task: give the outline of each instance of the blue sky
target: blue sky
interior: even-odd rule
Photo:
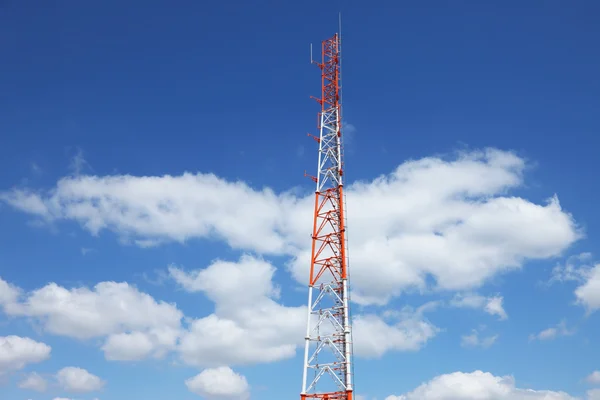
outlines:
[[[596,184],[600,94],[597,15],[600,7],[592,1],[502,2],[355,2],[177,2],[24,2],[7,1],[0,6],[0,88],[0,341],[0,394],[8,399],[196,399],[275,399],[298,396],[302,375],[301,345],[304,334],[312,182],[302,176],[316,167],[316,148],[305,132],[315,133],[317,106],[308,96],[320,94],[319,70],[309,63],[309,47],[336,32],[338,11],[343,12],[343,81],[348,209],[354,316],[356,392],[364,399],[472,399],[485,392],[488,399],[537,399],[552,391],[557,399],[600,399],[599,346],[600,266],[596,267],[600,234]],[[231,393],[214,394],[213,382],[224,378]]]

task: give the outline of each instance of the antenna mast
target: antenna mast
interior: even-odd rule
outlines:
[[[349,303],[349,282],[346,233],[345,202],[343,190],[343,160],[341,110],[340,36],[336,33],[333,37],[322,42],[322,62],[315,62],[321,68],[322,96],[314,99],[321,105],[318,121],[319,137],[312,136],[319,144],[317,176],[312,178],[316,185],[308,298],[308,317],[305,341],[304,367],[301,400],[313,399],[330,400],[353,400],[352,340]]]

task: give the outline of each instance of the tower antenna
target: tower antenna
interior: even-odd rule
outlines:
[[[341,41],[340,34],[336,33],[333,37],[322,42],[322,62],[314,62],[321,68],[322,96],[314,99],[322,106],[318,116],[320,136],[314,139],[319,143],[317,174],[313,179],[316,183],[308,295],[307,329],[305,339],[304,363],[301,400],[313,399],[330,400],[353,400],[353,358],[349,298],[349,277],[347,253],[345,205],[343,187],[343,159],[341,105]]]
[[[339,37],[338,41],[339,55],[339,80],[340,84],[339,91],[340,115],[340,121],[343,121],[341,113],[342,103],[342,93],[343,89],[342,80],[342,63],[343,59],[342,48],[342,15],[340,10],[339,14],[338,27]]]

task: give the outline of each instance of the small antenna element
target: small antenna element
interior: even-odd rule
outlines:
[[[342,14],[340,10],[339,15],[339,32],[340,40],[341,42],[342,30]]]
[[[339,63],[339,75],[340,85],[339,89],[340,99],[340,108],[339,112],[340,112],[339,118],[340,116],[340,121],[342,121],[342,112],[341,108],[343,95],[342,97],[343,90],[342,79],[342,60],[343,56],[342,51],[342,14],[340,10],[339,15],[339,36],[338,41]]]

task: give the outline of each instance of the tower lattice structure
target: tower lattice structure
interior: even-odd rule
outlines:
[[[343,189],[343,159],[341,105],[341,49],[339,33],[322,42],[322,62],[314,62],[321,68],[322,90],[321,98],[315,98],[321,107],[318,117],[319,137],[311,135],[319,144],[317,176],[312,178],[316,186],[308,294],[308,318],[305,342],[304,369],[301,399],[352,400],[353,387],[352,338],[349,302],[349,282],[346,233],[345,200]]]

